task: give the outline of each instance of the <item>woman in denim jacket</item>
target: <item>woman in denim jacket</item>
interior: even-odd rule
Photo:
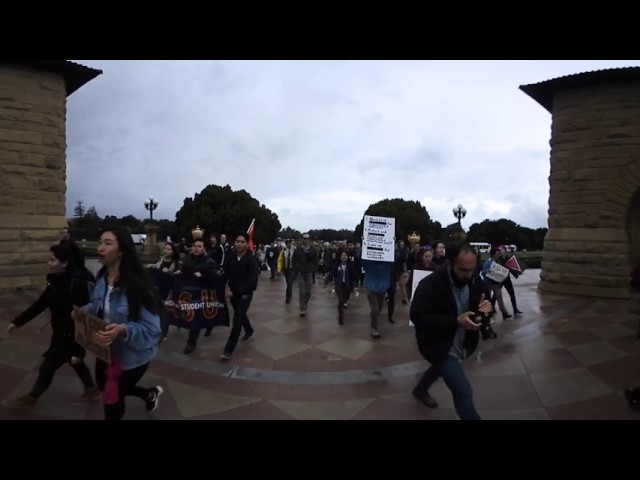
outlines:
[[[158,404],[158,398],[164,392],[161,387],[144,388],[137,385],[147,370],[152,359],[156,356],[161,334],[160,318],[156,312],[154,295],[149,285],[145,269],[137,254],[130,234],[125,229],[109,229],[102,232],[97,253],[102,267],[97,276],[95,288],[92,300],[85,308],[92,314],[105,319],[108,323],[105,329],[96,334],[94,339],[98,344],[111,347],[111,365],[97,359],[95,377],[99,389],[103,391],[105,415],[105,420],[120,420],[125,415],[125,396],[135,396],[143,400],[147,411],[154,411]]]

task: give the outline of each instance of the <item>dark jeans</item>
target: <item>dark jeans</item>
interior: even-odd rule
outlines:
[[[190,328],[189,333],[187,341],[187,345],[191,345],[195,347],[197,345],[197,341],[199,338],[201,333],[201,329],[197,328]],[[212,328],[206,328],[206,335],[210,335],[214,327],[210,327]]]
[[[274,279],[276,275],[276,271],[277,263],[275,260],[267,262],[270,269],[270,279]]]
[[[343,283],[335,283],[334,286],[335,292],[337,296],[338,300],[338,312],[339,320],[342,320],[344,318],[344,314],[346,299],[350,289],[351,284]]]
[[[367,291],[367,296],[370,308],[370,328],[378,330],[379,321],[379,317],[383,307],[385,295],[385,292],[379,292]]]
[[[170,324],[170,319],[169,315],[172,315],[165,309],[163,305],[159,310],[161,326],[162,335],[161,336],[161,341],[167,337],[168,335]]]
[[[306,273],[298,272],[297,277],[299,296],[299,304],[301,312],[307,310],[309,300],[311,296],[311,273]]]
[[[416,387],[418,394],[426,394],[429,389],[438,378],[442,377],[453,396],[454,404],[456,412],[461,420],[482,420],[475,408],[473,400],[473,392],[462,366],[462,362],[448,354],[444,362],[437,364],[432,364],[424,373]]]
[[[151,398],[152,393],[152,389],[138,386],[137,384],[144,375],[149,366],[149,362],[131,370],[123,371],[118,379],[118,403],[109,405],[104,403],[105,420],[121,420],[124,416],[126,408],[125,399],[128,396],[135,396],[145,401]],[[96,361],[96,382],[99,389],[103,392],[106,381],[106,371],[108,364],[98,359]]]
[[[393,284],[387,291],[388,299],[388,319],[392,319],[395,310],[395,306],[396,286],[394,281]]]
[[[236,347],[240,336],[241,330],[244,329],[245,335],[253,335],[253,328],[248,317],[247,312],[252,300],[253,293],[251,293],[236,297],[235,295],[231,297],[230,302],[233,307],[234,311],[232,323],[232,328],[228,340],[224,349],[224,353],[231,355]]]
[[[285,296],[286,300],[291,300],[292,296],[293,278],[293,270],[290,268],[285,268],[284,270],[284,274],[286,285],[286,294]]]
[[[70,363],[73,368],[86,389],[96,387],[89,369],[83,360],[77,364],[71,364],[71,355],[65,351],[58,351],[51,349],[46,355],[39,368],[39,374],[34,386],[29,395],[35,398],[39,398],[49,388],[58,369],[66,363]]]
[[[346,297],[346,302],[348,302],[350,298],[350,296],[354,289],[358,287],[358,281],[353,281],[350,286],[347,292]]]

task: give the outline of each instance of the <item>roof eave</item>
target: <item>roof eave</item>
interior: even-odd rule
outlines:
[[[9,63],[21,66],[35,68],[57,73],[63,76],[65,80],[66,90],[66,96],[69,96],[94,79],[104,72],[101,70],[92,68],[73,62],[65,60],[1,60],[2,63]]]

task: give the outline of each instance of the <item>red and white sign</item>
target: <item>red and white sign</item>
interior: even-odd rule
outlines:
[[[522,273],[522,270],[515,256],[512,256],[505,262],[504,266],[511,270],[521,273]]]

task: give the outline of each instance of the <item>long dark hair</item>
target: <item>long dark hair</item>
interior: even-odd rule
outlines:
[[[168,245],[170,246],[172,250],[171,259],[172,261],[178,263],[180,260],[180,254],[177,245],[171,242],[168,242],[164,245]]]
[[[118,243],[120,252],[122,254],[118,278],[114,286],[118,287],[124,290],[129,306],[129,318],[135,320],[139,318],[140,309],[143,308],[153,313],[157,313],[156,308],[156,301],[151,286],[151,279],[138,255],[131,235],[128,230],[119,227],[103,229],[102,233],[109,232],[113,233]],[[97,275],[100,277],[106,274],[106,267],[103,267]]]

